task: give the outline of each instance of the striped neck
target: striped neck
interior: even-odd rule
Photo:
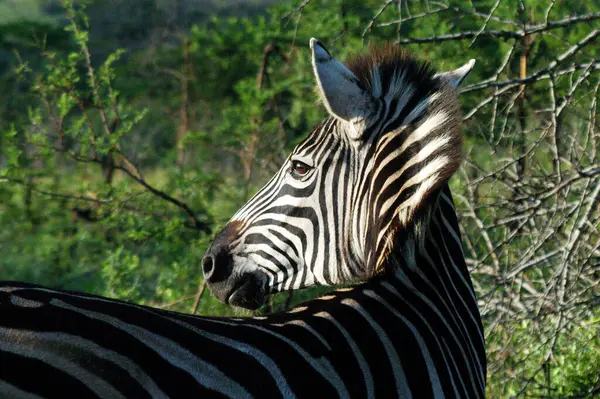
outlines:
[[[355,287],[342,289],[284,313],[274,314],[265,318],[276,329],[292,324],[311,327],[311,333],[308,339],[297,341],[308,353],[323,354],[336,366],[342,379],[351,381],[352,393],[363,393],[364,397],[390,396],[395,392],[401,398],[434,397],[456,397],[481,398],[485,397],[486,359],[482,325],[468,271],[463,258],[456,215],[447,184],[433,205],[427,229],[422,231],[424,237],[419,247],[413,243],[412,252],[408,243],[399,236],[387,260],[392,263],[382,273]],[[327,350],[323,352],[317,349],[320,345],[313,339],[315,335]],[[342,353],[354,351],[353,357],[346,357]],[[335,330],[341,330],[343,337],[335,335]]]
[[[435,280],[445,277],[450,281],[459,280],[470,289],[461,293],[475,300],[474,290],[470,281],[470,275],[465,262],[456,212],[448,185],[444,184],[440,190],[432,195],[431,205],[414,218],[413,222],[395,232],[391,246],[385,260],[384,273],[385,277],[403,280],[418,276],[422,278]]]
[[[448,310],[445,314],[461,315],[465,323],[466,333],[478,330],[477,335],[481,337],[483,331],[474,290],[464,257],[456,213],[449,187],[445,184],[438,194],[432,196],[438,198],[432,202],[430,212],[422,222],[411,229],[405,229],[396,233],[395,243],[386,259],[387,264],[382,274],[373,278],[363,286],[368,290],[383,284],[391,285],[401,292],[413,292],[415,303],[430,302]]]
[[[485,391],[486,367],[486,358],[483,328],[473,286],[464,258],[456,214],[448,186],[444,185],[432,207],[429,217],[423,228],[397,234],[395,238],[395,244],[389,254],[384,272],[350,291],[340,291],[339,296],[347,294],[380,324],[383,331],[396,346],[399,342],[403,351],[396,353],[404,364],[409,357],[411,366],[402,370],[407,382],[420,380],[416,375],[429,375],[433,391],[448,392],[447,381],[453,381],[455,392],[463,392],[468,397],[483,397]]]

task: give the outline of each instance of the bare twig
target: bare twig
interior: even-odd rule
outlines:
[[[198,287],[197,293],[196,293],[193,307],[192,308],[191,314],[196,314],[198,310],[202,296],[205,291],[206,287],[206,280],[202,280]]]

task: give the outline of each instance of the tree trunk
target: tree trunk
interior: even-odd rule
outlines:
[[[176,144],[177,152],[177,158],[176,162],[178,167],[180,168],[184,165],[185,159],[184,142],[185,136],[189,129],[189,120],[188,116],[189,102],[189,84],[191,68],[189,52],[190,42],[188,38],[185,38],[183,44],[183,62],[181,82],[180,104],[179,117],[179,122],[177,130]]]

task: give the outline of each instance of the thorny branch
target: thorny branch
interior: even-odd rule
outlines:
[[[396,43],[398,44],[426,43],[448,41],[453,41],[471,39],[478,37],[487,37],[509,39],[521,39],[528,36],[570,26],[579,23],[587,23],[595,20],[600,19],[600,12],[577,17],[572,17],[557,21],[550,21],[541,25],[525,25],[524,29],[514,30],[492,30],[470,31],[464,31],[457,33],[446,34],[437,36],[433,36],[418,38],[409,38],[400,40]]]

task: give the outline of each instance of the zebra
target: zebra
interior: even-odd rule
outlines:
[[[330,293],[283,312],[249,318],[197,317],[75,292],[59,291],[24,283],[0,283],[0,397],[174,397],[194,395],[201,397],[318,397],[481,398],[485,396],[486,362],[483,329],[471,280],[464,260],[456,212],[447,182],[461,160],[460,114],[457,87],[473,68],[474,60],[455,70],[439,73],[395,46],[376,47],[344,64],[336,60],[319,40],[311,39],[312,64],[320,99],[329,114],[293,151],[273,178],[235,214],[213,241],[200,264],[211,293],[225,303],[254,310],[275,293],[309,286],[347,284]]]

